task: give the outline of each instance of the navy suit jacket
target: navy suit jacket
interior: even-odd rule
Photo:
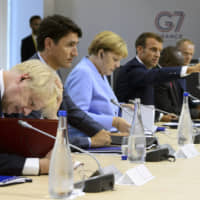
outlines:
[[[119,69],[118,74],[116,81],[116,94],[118,98],[118,100],[122,102],[126,102],[130,99],[140,98],[141,99],[141,103],[147,105],[154,105],[154,85],[158,83],[171,81],[180,78],[181,67],[173,67],[157,68],[147,69],[145,65],[141,63],[135,58],[131,60],[126,64]]]
[[[22,39],[21,48],[21,60],[22,62],[29,59],[32,55],[33,56],[36,51],[32,37],[32,35],[27,36],[26,38]]]
[[[178,115],[180,114],[182,105],[183,97],[182,98],[184,90],[180,85],[178,81],[174,81],[172,82],[173,86],[169,85],[172,84],[169,82],[163,83],[156,85],[155,86],[155,104],[156,108],[158,108],[168,112],[177,114]]]

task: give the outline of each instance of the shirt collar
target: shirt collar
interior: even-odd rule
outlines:
[[[4,70],[0,69],[0,88],[1,96],[1,100],[3,98],[4,90],[5,90],[4,85],[3,75],[3,71]]]
[[[138,56],[136,54],[136,58],[139,63],[144,64]]]
[[[105,75],[101,75],[98,70],[96,66],[94,64],[89,58],[89,56],[88,58],[87,56],[83,58],[85,62],[89,65],[92,70],[96,72],[94,73],[97,73],[101,78],[105,79],[106,76]]]
[[[56,70],[55,70],[47,64],[38,51],[37,54],[41,62],[46,64],[51,70],[56,72]]]
[[[46,64],[47,64],[43,58],[41,56],[39,52],[37,52],[37,54],[40,60],[41,61]]]

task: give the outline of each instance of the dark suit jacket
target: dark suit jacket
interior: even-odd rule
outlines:
[[[170,67],[162,68],[158,69],[158,68],[147,69],[145,65],[140,63],[135,57],[134,59],[130,60],[127,64],[119,68],[118,75],[116,82],[116,94],[120,102],[126,102],[130,99],[140,98],[141,99],[141,103],[147,105],[154,105],[154,85],[158,83],[165,82],[173,80],[180,78],[181,67]]]
[[[185,79],[179,79],[173,81],[173,87],[171,87],[169,82],[163,83],[156,85],[155,86],[155,105],[156,107],[171,113],[176,113],[174,114],[180,115],[182,107],[183,97],[183,92],[186,91],[186,84]],[[199,112],[196,108],[197,105],[193,103],[192,102],[190,98],[189,99],[189,104],[191,116],[194,120],[195,119],[199,118]]]
[[[155,86],[155,107],[171,113],[175,113],[175,114],[179,115],[181,111],[182,103],[183,98],[182,98],[184,90],[180,86],[180,84],[176,81],[174,81],[172,82],[173,86],[170,85],[170,82],[163,83],[156,85]]]
[[[17,155],[2,153],[0,153],[0,175],[20,175],[22,172],[23,167],[25,162],[25,158],[22,157]],[[2,116],[2,109],[1,98],[0,101],[0,116]],[[1,150],[1,146],[0,148]]]
[[[26,38],[22,39],[21,48],[21,61],[24,61],[29,59],[36,51],[32,37],[32,35],[27,36]]]

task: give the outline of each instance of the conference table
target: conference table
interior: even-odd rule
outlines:
[[[181,200],[198,199],[200,191],[200,156],[188,159],[177,159],[176,162],[163,161],[159,162],[146,162],[145,165],[154,177],[155,178],[141,186],[129,185],[115,185],[114,190],[97,193],[85,193],[85,195],[75,198],[78,200],[111,200],[109,199],[118,200],[131,200],[136,199],[143,200],[167,200],[171,199],[176,200]],[[0,188],[0,200],[42,200],[51,199],[48,193],[48,176],[42,176],[31,177],[34,181],[31,183],[27,183],[9,186]],[[120,155],[108,154],[99,154],[95,155],[103,167],[113,165],[119,170],[124,173],[127,170],[138,165],[131,163],[128,161],[122,161]],[[160,144],[170,144],[176,151],[177,149],[176,129],[172,130],[168,129],[165,133],[163,132],[155,133],[159,139]],[[94,160],[86,155],[76,153],[72,156],[77,160],[84,162],[86,171],[88,175],[97,170],[97,166]],[[200,144],[194,146],[200,151]]]

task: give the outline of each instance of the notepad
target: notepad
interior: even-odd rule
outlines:
[[[24,177],[16,176],[0,176],[0,186],[5,186],[10,185],[23,183],[28,182],[32,182],[32,179]]]

